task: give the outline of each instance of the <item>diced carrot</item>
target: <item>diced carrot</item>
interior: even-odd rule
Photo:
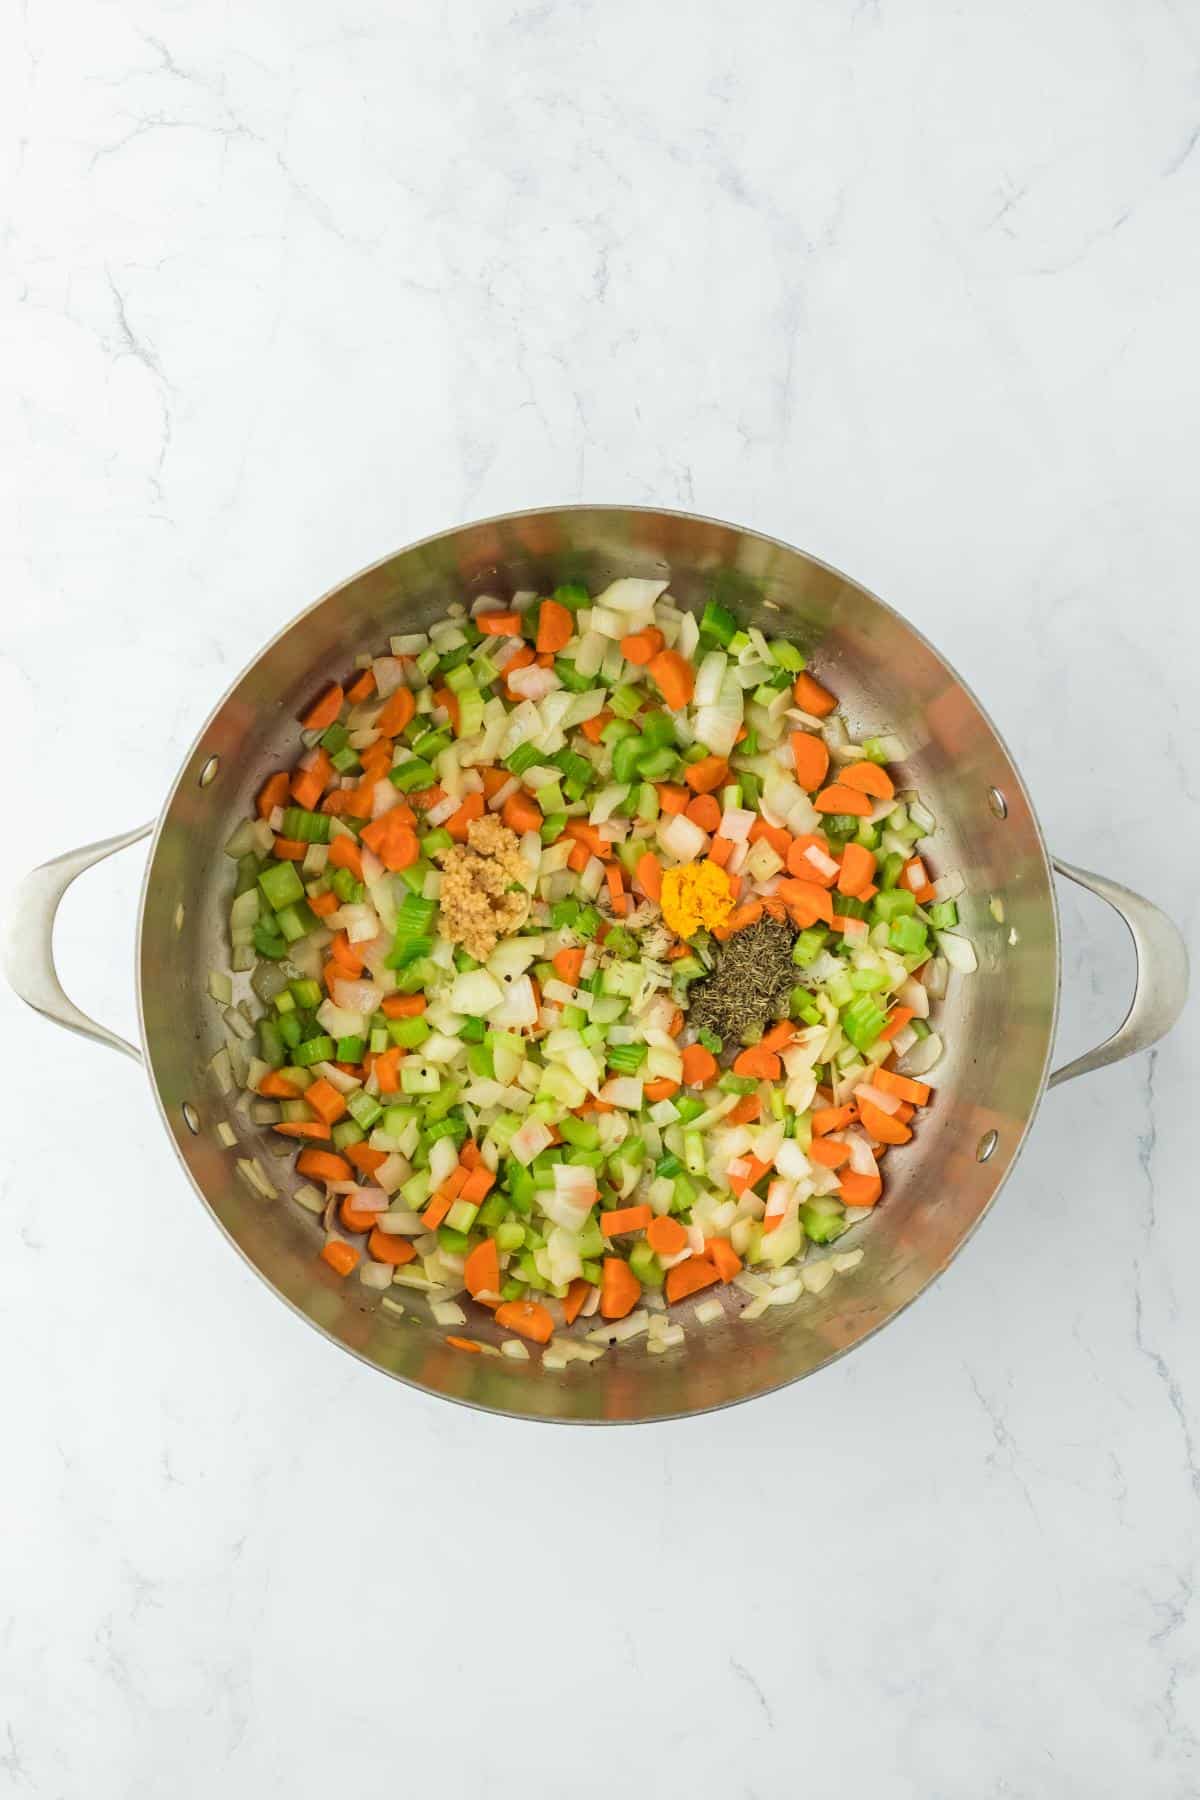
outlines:
[[[661,898],[662,882],[662,867],[657,857],[648,850],[640,857],[635,870],[635,879],[644,894],[653,901],[657,901]]]
[[[444,827],[456,842],[467,842],[470,824],[475,820],[482,818],[485,812],[485,802],[482,794],[477,791],[467,795],[457,810],[445,823]]]
[[[404,1054],[403,1049],[398,1046],[393,1046],[384,1052],[375,1056],[373,1070],[381,1095],[394,1094],[400,1089],[399,1066]]]
[[[524,790],[517,790],[505,801],[502,811],[502,820],[507,827],[519,836],[529,832],[539,831],[544,817],[536,802]]]
[[[712,838],[708,852],[708,859],[719,867],[724,868],[730,860],[735,846],[733,841],[718,834]]]
[[[623,657],[628,661],[640,666],[648,665],[653,657],[662,649],[664,642],[663,633],[656,628],[650,627],[639,632],[627,635],[619,642]]]
[[[565,1320],[568,1325],[572,1324],[578,1315],[591,1289],[591,1284],[582,1277],[573,1279],[561,1302]]]
[[[649,1225],[654,1216],[649,1205],[641,1204],[600,1213],[600,1229],[606,1237],[612,1237],[643,1229]]]
[[[345,1147],[344,1153],[347,1158],[360,1173],[369,1175],[375,1173],[388,1159],[388,1153],[375,1148],[363,1141]]]
[[[679,652],[672,650],[662,650],[652,657],[648,665],[649,674],[658,687],[669,709],[673,712],[681,711],[692,699],[695,687],[695,675],[691,664]]]
[[[307,843],[299,840],[287,839],[281,836],[276,836],[273,841],[272,852],[277,859],[295,862],[304,860],[309,847]]]
[[[812,1112],[811,1129],[814,1137],[826,1135],[843,1129],[853,1121],[856,1109],[850,1105],[819,1107]]]
[[[859,844],[851,842],[844,846],[837,884],[838,891],[845,896],[858,896],[871,883],[876,867],[875,857],[870,850]]]
[[[761,1050],[778,1051],[792,1043],[796,1034],[796,1027],[790,1020],[781,1020],[767,1031],[757,1047]]]
[[[740,1077],[771,1081],[779,1079],[783,1068],[779,1056],[759,1044],[742,1051],[734,1061],[733,1072]]]
[[[810,847],[817,850],[836,864],[836,859],[832,857],[828,841],[818,833],[799,834],[793,841],[787,854],[787,866],[792,875],[828,888],[837,878],[838,870],[836,865],[829,874],[823,874],[805,853]]]
[[[355,1268],[360,1260],[360,1253],[358,1249],[340,1239],[329,1239],[320,1252],[320,1258],[334,1270],[336,1274],[344,1278]]]
[[[641,1294],[641,1285],[627,1263],[619,1257],[607,1257],[603,1259],[600,1310],[602,1317],[609,1320],[616,1320],[627,1316],[636,1304]]]
[[[751,844],[766,840],[786,863],[793,841],[791,834],[783,827],[771,826],[761,815],[755,818],[748,835]]]
[[[705,1255],[691,1257],[667,1271],[665,1283],[665,1294],[669,1303],[677,1302],[721,1280],[717,1269],[710,1257]]]
[[[925,1106],[931,1098],[932,1090],[930,1086],[920,1081],[883,1069],[875,1069],[870,1081],[882,1091],[918,1106]]]
[[[301,722],[306,730],[322,730],[335,722],[338,717],[344,698],[344,693],[340,684],[333,683],[326,688],[302,718]]]
[[[278,771],[270,776],[259,791],[256,803],[257,811],[260,818],[267,818],[276,807],[286,806],[289,792],[289,775],[283,771]]]
[[[368,1238],[367,1246],[369,1253],[374,1260],[401,1266],[415,1259],[416,1251],[411,1241],[404,1237],[384,1232],[377,1227],[372,1229]]]
[[[843,1166],[849,1159],[849,1148],[843,1143],[831,1138],[814,1136],[807,1153],[810,1162],[835,1170]]]
[[[685,1015],[680,1007],[676,1007],[667,1026],[668,1035],[676,1038],[682,1031],[685,1021]]]
[[[478,1207],[484,1201],[496,1182],[496,1174],[484,1165],[480,1164],[469,1171],[460,1191],[459,1198]]]
[[[669,816],[684,812],[689,798],[687,790],[677,784],[661,783],[655,784],[661,811]]]
[[[824,814],[848,814],[865,817],[870,815],[872,808],[870,800],[862,791],[835,783],[818,793],[813,803],[817,811]]]
[[[339,1218],[343,1228],[351,1232],[359,1233],[371,1231],[375,1226],[378,1215],[372,1211],[361,1210],[353,1205],[349,1195],[342,1197],[339,1207]]]
[[[441,1189],[431,1198],[421,1213],[422,1222],[429,1231],[435,1230],[441,1225],[450,1209],[454,1197]]]
[[[726,938],[756,922],[763,916],[764,908],[762,901],[758,899],[753,899],[748,902],[738,906],[728,917],[725,924],[715,935]]]
[[[913,1134],[905,1124],[860,1095],[858,1101],[859,1118],[864,1129],[877,1143],[900,1144],[908,1142]]]
[[[329,756],[323,748],[318,748],[307,765],[299,767],[293,774],[291,782],[291,795],[298,806],[308,810],[315,810],[325,789],[332,779],[333,771]]]
[[[839,1196],[846,1205],[858,1207],[871,1207],[877,1202],[882,1192],[882,1180],[878,1175],[872,1176],[859,1174],[853,1170],[847,1169],[840,1176]]]
[[[719,803],[710,792],[696,795],[685,809],[685,816],[707,833],[715,833],[722,817],[722,809]]]
[[[323,1077],[311,1083],[304,1093],[304,1100],[325,1124],[332,1125],[347,1112],[346,1099],[328,1080]]]
[[[755,1188],[770,1169],[770,1164],[752,1155],[748,1155],[741,1159],[747,1165],[744,1171],[735,1175],[730,1173],[728,1180],[731,1191],[739,1198],[745,1191]]]
[[[703,1086],[715,1080],[718,1072],[718,1065],[714,1056],[705,1046],[696,1043],[686,1047],[682,1054],[682,1069],[684,1083],[689,1086]]]
[[[359,672],[352,682],[345,688],[345,697],[348,702],[355,705],[362,703],[375,691],[376,684],[373,670],[368,668]]]
[[[582,723],[579,728],[588,741],[594,744],[599,744],[605,726],[611,722],[613,715],[609,709],[605,709]]]
[[[538,653],[555,653],[564,649],[574,632],[574,619],[569,609],[553,599],[544,599],[539,607],[536,649]]]
[[[313,912],[319,917],[326,917],[332,912],[338,909],[339,903],[337,896],[330,890],[322,893],[309,896],[308,903]]]
[[[460,710],[457,695],[447,686],[434,689],[434,698],[436,705],[445,711],[448,715],[453,732],[457,737],[460,729]]]
[[[749,1124],[755,1121],[761,1116],[762,1106],[761,1098],[756,1094],[748,1094],[743,1096],[727,1116],[727,1122],[731,1125]]]
[[[568,819],[564,832],[567,837],[586,846],[590,853],[603,861],[611,860],[614,854],[612,842],[601,835],[599,828],[582,819]]]
[[[895,789],[892,779],[882,766],[867,760],[841,767],[838,778],[840,783],[878,799],[888,800],[894,797]]]
[[[816,717],[825,717],[835,709],[837,702],[835,697],[809,674],[802,672],[795,682],[793,691],[796,704],[800,709]]]
[[[499,1327],[540,1344],[548,1342],[554,1331],[554,1320],[548,1309],[537,1301],[525,1299],[502,1303],[496,1310],[495,1317]]]
[[[265,1098],[294,1099],[301,1096],[302,1090],[275,1070],[271,1070],[261,1078],[257,1092]]]
[[[679,1091],[680,1083],[668,1077],[659,1077],[645,1083],[643,1091],[645,1099],[651,1104],[656,1104],[662,1100],[670,1098]]]
[[[423,994],[404,995],[396,994],[385,996],[382,1002],[382,1010],[388,1018],[407,1018],[419,1016],[426,1010],[426,1000]]]
[[[314,1120],[279,1123],[273,1126],[274,1131],[287,1137],[321,1141],[328,1140],[330,1135],[330,1128],[322,1122]]]
[[[658,1255],[669,1256],[678,1254],[687,1245],[688,1237],[686,1229],[675,1219],[665,1215],[653,1218],[646,1231],[646,1237],[650,1248]]]
[[[444,1341],[449,1346],[463,1352],[477,1354],[483,1354],[479,1342],[458,1335],[448,1334]]]
[[[741,1271],[743,1264],[727,1238],[721,1237],[705,1238],[705,1253],[712,1262],[722,1283],[727,1284]]]
[[[349,978],[356,978],[362,973],[364,966],[362,959],[355,948],[350,944],[348,936],[344,929],[335,934],[329,945],[330,956],[344,969]]]
[[[880,1040],[888,1041],[897,1035],[910,1020],[915,1016],[913,1009],[901,1006],[896,1006],[888,1017],[887,1023],[880,1033]]]
[[[363,877],[361,853],[357,843],[353,837],[348,835],[339,835],[330,841],[327,864],[335,868],[342,867],[348,868],[357,881],[361,881]]]
[[[590,854],[585,844],[574,842],[568,857],[568,867],[572,872],[579,873],[585,869],[590,859]]]
[[[412,828],[410,809],[397,806],[362,829],[361,840],[382,862],[389,871],[398,872],[414,863],[420,855],[418,839]]]
[[[810,792],[817,790],[825,780],[829,766],[829,751],[823,739],[812,733],[798,731],[791,736],[791,745],[796,776],[801,787]]]
[[[567,947],[557,951],[552,960],[552,965],[560,980],[572,987],[577,987],[581,975],[585,954],[584,947]]]
[[[729,764],[724,758],[714,755],[709,755],[685,767],[684,775],[686,783],[697,794],[707,794],[726,783],[729,777]]]
[[[323,1182],[345,1181],[351,1178],[352,1172],[350,1164],[341,1156],[335,1153],[321,1150],[305,1150],[297,1157],[296,1166],[297,1172],[303,1175],[310,1175]]]
[[[619,917],[624,916],[629,910],[629,902],[624,887],[621,868],[614,860],[605,868],[605,875],[614,914]]]
[[[473,621],[483,636],[517,636],[521,634],[521,615],[514,611],[504,612],[494,611],[479,614]]]
[[[463,1270],[463,1280],[469,1292],[473,1295],[482,1291],[499,1293],[501,1279],[497,1246],[493,1239],[487,1237],[467,1255]]]

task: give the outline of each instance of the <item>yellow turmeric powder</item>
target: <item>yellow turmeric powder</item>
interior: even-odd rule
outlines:
[[[734,906],[734,897],[729,879],[724,870],[715,863],[705,860],[667,869],[662,875],[661,906],[665,922],[682,938],[691,937],[703,926],[711,930],[725,923]]]

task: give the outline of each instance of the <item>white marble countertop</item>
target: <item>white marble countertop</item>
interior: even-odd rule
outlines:
[[[1159,898],[1194,936],[1200,793],[1195,589],[1200,16],[1178,0],[896,8],[876,0],[694,0],[686,9],[583,0],[210,7],[190,0],[26,0],[3,20],[1,644],[11,871],[153,815],[208,705],[267,635],[324,588],[403,542],[476,515],[571,498],[683,505],[771,531],[844,567],[906,612],[983,694],[1022,766],[1054,848]],[[0,1791],[109,1800],[429,1791],[522,1800],[532,1784],[602,1797],[633,1781],[668,1795],[904,1800],[1180,1800],[1200,1788],[1200,1349],[1194,1111],[1200,1060],[1195,1008],[1158,1052],[1054,1093],[996,1212],[940,1285],[879,1339],[801,1388],[697,1423],[575,1435],[477,1416],[396,1388],[303,1328],[231,1254],[186,1190],[137,1071],[2,999],[4,1131],[0,1328],[6,1436],[0,1495]],[[59,964],[81,1002],[130,1030],[135,850],[78,886],[61,915]],[[1103,1035],[1123,1012],[1131,967],[1120,924],[1066,892],[1064,1052]]]

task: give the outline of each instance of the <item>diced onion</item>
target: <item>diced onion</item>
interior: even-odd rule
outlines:
[[[935,933],[938,949],[952,971],[961,974],[972,974],[978,969],[978,960],[973,946],[968,938],[949,931],[939,931]]]

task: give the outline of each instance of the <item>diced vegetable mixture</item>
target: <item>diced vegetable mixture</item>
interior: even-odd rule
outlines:
[[[673,604],[664,581],[625,578],[592,597],[578,585],[458,606],[430,631],[403,635],[311,703],[295,767],[270,774],[227,848],[238,867],[231,917],[232,969],[209,979],[229,1031],[213,1069],[245,1122],[272,1130],[299,1177],[294,1199],[322,1220],[329,1269],[379,1291],[389,1311],[431,1316],[461,1351],[524,1357],[530,1339],[554,1368],[640,1335],[655,1355],[738,1307],[747,1318],[821,1290],[863,1252],[831,1247],[882,1199],[885,1152],[913,1137],[943,1045],[930,1016],[951,971],[971,972],[975,952],[957,929],[960,876],[934,878],[918,847],[935,823],[915,794],[897,791],[887,767],[905,754],[894,738],[852,739],[835,699],[793,644],[745,627],[717,600],[698,616]],[[240,1156],[240,1172],[265,1199],[278,1191],[258,1157]]]

